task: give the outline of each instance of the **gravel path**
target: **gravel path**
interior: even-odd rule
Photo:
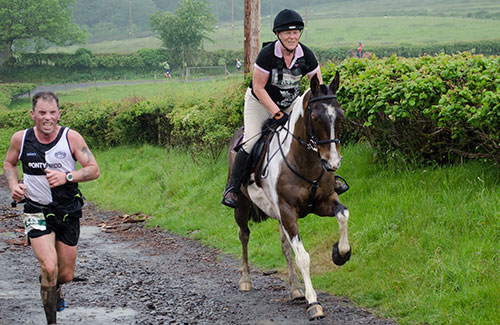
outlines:
[[[287,284],[270,272],[253,271],[254,290],[243,294],[238,290],[239,268],[240,262],[214,249],[206,247],[196,241],[153,228],[144,228],[141,215],[126,216],[110,211],[101,211],[90,205],[85,208],[74,282],[63,286],[68,308],[58,314],[58,324],[292,324],[396,324],[390,320],[379,319],[368,311],[358,307],[347,300],[318,292],[318,298],[324,309],[326,317],[320,321],[308,322],[305,311],[305,302],[289,302]],[[30,247],[26,243],[19,216],[20,208],[10,208],[9,194],[4,181],[0,175],[0,263],[1,267],[0,290],[0,324],[44,324],[45,320],[40,298],[38,281],[39,267]]]

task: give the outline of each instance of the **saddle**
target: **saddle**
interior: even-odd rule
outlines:
[[[250,179],[250,175],[253,173],[256,175],[265,175],[265,170],[264,163],[266,154],[268,151],[269,144],[272,138],[276,131],[276,127],[269,127],[271,120],[270,118],[264,125],[262,129],[261,136],[253,147],[249,155],[248,159],[244,168],[242,179],[242,184],[246,187],[254,182],[261,188],[261,177],[255,177],[255,181]],[[243,134],[238,141],[234,149],[237,152],[242,146],[242,142]]]

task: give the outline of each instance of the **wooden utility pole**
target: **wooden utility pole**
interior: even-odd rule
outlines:
[[[260,48],[260,0],[245,0],[244,5],[244,73],[246,74],[250,72],[251,68],[255,62]]]
[[[308,23],[307,6],[307,0],[305,0],[305,29],[304,27],[305,31],[305,39],[307,42],[307,35]]]
[[[132,36],[133,34],[133,26],[132,15],[131,2],[129,2],[129,35]]]

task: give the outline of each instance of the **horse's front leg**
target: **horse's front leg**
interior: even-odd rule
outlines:
[[[280,227],[281,243],[283,253],[286,259],[288,270],[289,280],[289,284],[291,289],[290,294],[291,299],[294,300],[304,299],[305,298],[303,290],[300,286],[298,277],[293,262],[290,243],[282,227]]]
[[[348,239],[348,228],[349,210],[337,200],[335,208],[335,215],[338,221],[339,227],[340,237],[339,242],[335,243],[332,250],[332,259],[335,265],[341,266],[346,263],[350,258],[351,254],[351,250]]]
[[[317,296],[312,284],[310,273],[310,257],[304,247],[299,235],[296,218],[291,219],[289,218],[287,222],[282,223],[283,230],[285,233],[295,254],[296,264],[303,277],[305,289],[305,296],[308,303],[307,313],[310,320],[319,319],[324,317],[323,309],[317,301]],[[283,215],[282,220],[283,222]]]

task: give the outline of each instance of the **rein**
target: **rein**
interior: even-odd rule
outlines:
[[[279,137],[279,133],[277,132],[276,134],[278,142],[280,152],[282,156],[283,160],[288,168],[297,176],[310,184],[311,184],[312,188],[311,193],[308,200],[307,209],[305,215],[306,215],[313,209],[315,201],[315,197],[317,190],[319,187],[320,181],[324,174],[325,174],[326,170],[324,166],[322,166],[322,170],[319,176],[314,180],[310,180],[296,171],[288,162],[284,153],[282,147]],[[287,132],[289,133],[288,129]]]
[[[337,95],[326,95],[313,98],[309,100],[307,108],[309,117],[309,124],[312,135],[307,130],[309,137],[309,141],[305,141],[291,133],[287,127],[281,127],[298,142],[306,148],[306,149],[316,151],[319,157],[318,145],[334,143],[337,144],[340,142],[339,138],[335,138],[324,140],[318,140],[314,127],[311,121],[311,113],[310,104],[314,102],[326,100],[336,99]],[[314,207],[316,193],[319,187],[320,181],[326,172],[326,168],[322,165],[322,170],[319,176],[315,180],[311,180],[302,175],[293,168],[287,160],[282,148],[282,143],[279,137],[279,132],[275,131],[280,152],[286,165],[296,176],[309,183],[312,187],[311,193],[308,200],[307,209],[305,215],[307,215]]]

